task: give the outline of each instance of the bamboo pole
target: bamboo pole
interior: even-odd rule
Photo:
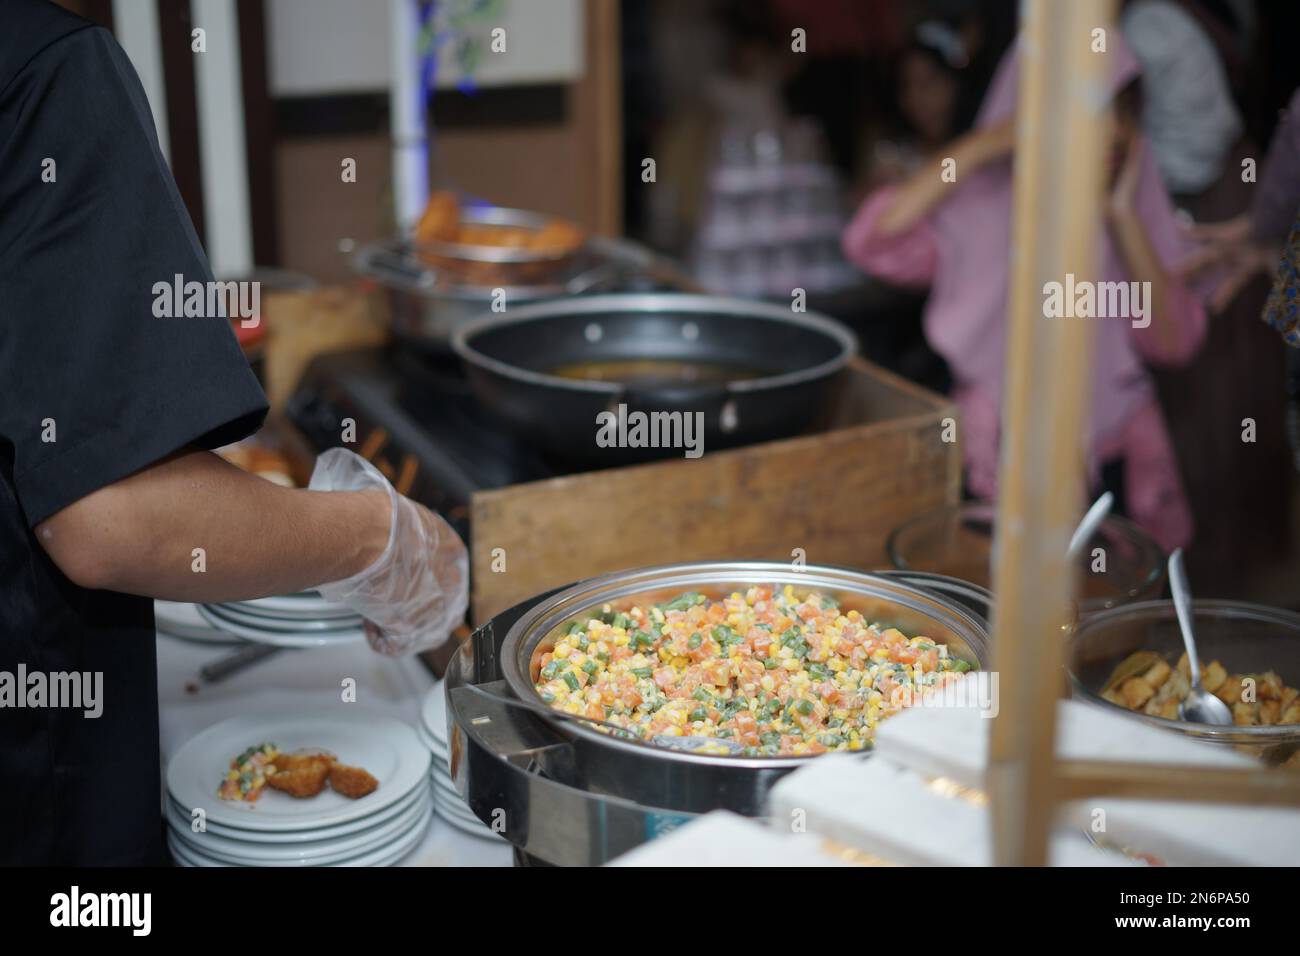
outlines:
[[[1044,865],[1057,791],[1054,760],[1055,722],[1062,649],[1058,636],[1067,619],[1072,580],[1064,557],[1070,533],[1081,512],[1083,457],[1089,396],[1093,320],[1044,318],[1044,283],[1065,281],[1066,274],[1094,278],[1103,169],[1106,54],[1091,52],[1094,28],[1112,28],[1113,0],[1024,0],[1022,8],[1009,315],[995,563],[994,665],[1000,676],[1000,711],[991,732],[989,777],[995,862],[1001,865]]]

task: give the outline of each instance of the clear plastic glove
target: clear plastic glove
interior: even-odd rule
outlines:
[[[388,541],[382,556],[361,572],[343,580],[320,585],[317,589],[326,600],[346,605],[366,619],[366,634],[374,651],[393,656],[423,651],[442,643],[465,616],[468,600],[468,558],[464,543],[442,517],[400,494],[372,464],[349,450],[334,448],[319,455],[309,485],[310,490],[337,491],[385,490],[389,497],[392,516]]]

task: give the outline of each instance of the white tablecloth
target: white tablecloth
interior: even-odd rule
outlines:
[[[232,652],[237,647],[203,644],[159,634],[157,640],[161,745],[164,781],[168,759],[190,738],[210,726],[234,715],[291,713],[296,710],[339,701],[345,678],[355,679],[357,703],[418,726],[421,703],[435,681],[421,662],[414,658],[395,660],[376,655],[362,643],[344,647],[282,651],[215,684],[206,684],[197,676],[200,667]],[[504,866],[512,864],[509,845],[465,834],[435,815],[423,844],[402,861],[401,866]]]

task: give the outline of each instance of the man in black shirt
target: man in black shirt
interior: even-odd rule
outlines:
[[[235,469],[207,450],[255,431],[267,411],[264,397],[222,316],[156,318],[152,308],[155,283],[213,278],[158,146],[147,101],[127,58],[108,33],[43,0],[0,0],[0,863],[139,864],[162,862],[157,693],[152,596],[184,601],[217,601],[293,592],[346,578],[329,594],[373,620],[372,643],[390,653],[404,652],[441,640],[465,607],[465,548],[440,519],[399,495],[374,471],[338,450],[314,492],[285,489]],[[21,675],[102,674],[102,714],[89,718],[80,707],[18,706],[2,689]]]

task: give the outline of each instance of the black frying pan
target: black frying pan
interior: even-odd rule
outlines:
[[[703,415],[703,452],[789,436],[823,425],[836,400],[846,366],[858,348],[855,336],[834,320],[777,306],[715,296],[670,294],[618,294],[568,299],[515,308],[471,320],[453,332],[452,347],[464,361],[474,392],[488,409],[554,460],[588,466],[608,466],[685,455],[688,449],[681,440],[664,447],[632,447],[638,413],[644,416],[642,435],[686,439],[685,419],[670,420],[669,414]],[[606,427],[603,435],[624,440],[619,446],[603,447],[597,442],[603,411],[626,423],[622,429]]]

